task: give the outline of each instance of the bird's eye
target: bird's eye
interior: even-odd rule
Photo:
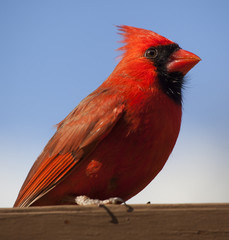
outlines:
[[[155,48],[150,48],[148,49],[147,49],[144,55],[145,57],[151,59],[155,59],[158,55],[158,50]]]

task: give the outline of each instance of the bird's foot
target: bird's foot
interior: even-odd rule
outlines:
[[[83,204],[83,206],[90,205],[100,205],[115,204],[119,204],[124,203],[122,204],[126,205],[125,201],[122,199],[118,197],[113,197],[108,199],[102,200],[96,199],[92,199],[84,195],[80,196],[77,196],[75,199],[75,203],[82,206]]]

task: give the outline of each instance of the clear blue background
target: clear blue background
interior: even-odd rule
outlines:
[[[102,83],[112,71],[117,63],[116,57],[120,54],[114,50],[119,47],[116,25],[124,24],[153,30],[176,42],[183,48],[200,56],[203,60],[189,73],[185,93],[183,118],[181,132],[175,148],[166,165],[162,171],[150,185],[135,197],[131,199],[128,203],[145,203],[149,200],[153,203],[212,202],[229,202],[229,126],[229,84],[228,71],[229,41],[229,1],[198,1],[187,1],[183,0],[163,1],[144,0],[86,1],[57,0],[21,1],[2,0],[0,4],[0,194],[0,207],[9,207],[13,205],[19,190],[31,166],[55,131],[54,125],[62,120],[79,102]]]

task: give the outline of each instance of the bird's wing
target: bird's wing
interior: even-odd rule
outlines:
[[[80,161],[94,151],[99,142],[105,138],[110,132],[124,113],[125,104],[119,96],[109,89],[105,89],[101,90],[97,90],[91,94],[80,103],[63,121],[58,124],[57,131],[47,144],[43,151],[34,164],[29,173],[20,191],[14,206],[25,207],[29,206],[52,189],[68,175],[74,167],[75,168]]]

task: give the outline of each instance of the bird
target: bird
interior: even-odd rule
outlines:
[[[80,102],[57,126],[57,130],[31,168],[15,202],[14,207],[24,207],[75,204],[82,205],[98,203],[115,203],[121,200],[126,201],[134,196],[147,186],[163,168],[173,149],[179,134],[182,116],[182,101],[184,85],[186,80],[185,76],[201,59],[196,55],[183,49],[176,43],[150,30],[125,25],[117,26],[119,33],[122,37],[122,46],[117,49],[122,51],[121,59],[109,77],[95,90]]]

